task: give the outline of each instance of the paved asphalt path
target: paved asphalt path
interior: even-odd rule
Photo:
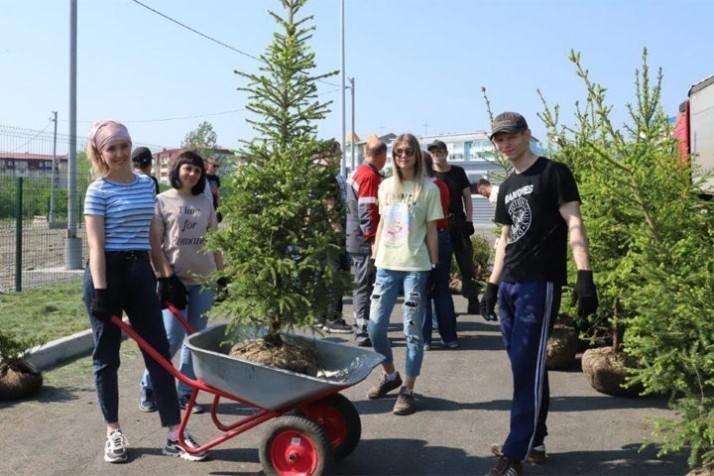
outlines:
[[[395,397],[372,401],[365,394],[379,374],[377,368],[368,379],[344,391],[361,414],[363,430],[361,442],[352,455],[337,463],[329,474],[346,475],[485,475],[494,463],[489,448],[492,443],[501,443],[507,434],[512,383],[497,324],[484,322],[479,316],[461,315],[458,319],[461,348],[454,350],[434,350],[427,352],[417,387],[419,411],[411,416],[395,416],[391,412]],[[192,462],[160,455],[166,432],[160,428],[157,414],[144,414],[138,410],[138,392],[143,363],[135,343],[126,340],[122,347],[122,366],[120,370],[120,418],[130,445],[130,460],[124,465],[111,465],[103,461],[104,429],[94,391],[89,356],[81,357],[44,372],[45,383],[39,397],[22,402],[0,402],[0,475],[262,475],[257,448],[267,424],[259,426],[212,449],[210,461]],[[685,455],[672,455],[657,459],[655,448],[637,451],[653,430],[652,417],[672,417],[664,398],[616,398],[599,394],[588,385],[579,369],[579,363],[570,371],[550,372],[552,395],[549,423],[550,435],[546,441],[549,457],[546,465],[525,465],[526,475],[682,475],[687,472]],[[404,370],[404,339],[400,325],[401,305],[393,312],[390,332],[398,368]],[[202,442],[215,437],[218,433],[208,414],[193,415],[188,423],[192,434]],[[220,404],[226,421],[246,412],[232,403]],[[455,296],[456,312],[465,312],[467,301]],[[351,342],[350,335],[330,335],[331,340]],[[346,298],[345,316],[351,315],[351,306]],[[209,396],[199,394],[199,402],[209,403]]]

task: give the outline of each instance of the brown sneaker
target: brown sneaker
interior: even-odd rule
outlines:
[[[488,474],[488,476],[521,476],[523,472],[521,463],[513,460],[509,458],[503,456],[499,458],[499,459],[496,465],[492,468]]]
[[[375,399],[383,397],[391,391],[401,387],[402,383],[401,377],[397,371],[396,378],[392,380],[387,380],[387,374],[382,373],[378,382],[374,386],[370,388],[367,395],[369,399]]]
[[[408,415],[414,413],[416,410],[416,400],[413,391],[409,393],[406,392],[406,387],[402,387],[397,397],[395,404],[393,408],[393,413],[396,415]]]
[[[526,459],[528,462],[536,464],[542,464],[546,462],[546,453],[545,446],[541,444],[532,448]],[[491,450],[492,454],[498,457],[503,457],[502,446],[495,444],[491,446]]]

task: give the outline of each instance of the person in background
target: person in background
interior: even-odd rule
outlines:
[[[394,175],[381,183],[378,196],[380,219],[374,245],[375,252],[376,280],[371,298],[371,305],[368,332],[375,351],[383,355],[385,359],[382,364],[383,372],[378,381],[368,392],[368,398],[373,399],[384,397],[388,392],[400,388],[393,410],[395,415],[406,415],[414,413],[417,409],[414,387],[422,366],[424,347],[422,326],[427,282],[431,270],[437,266],[439,255],[438,245],[437,220],[443,219],[438,188],[424,175],[424,164],[417,139],[411,134],[402,134],[395,139],[393,151]],[[394,365],[391,345],[387,336],[390,316],[400,290],[404,294],[403,315],[403,329],[406,339],[406,376],[403,387],[401,378]]]
[[[382,180],[380,172],[385,166],[387,158],[387,145],[382,141],[374,137],[367,140],[364,151],[364,159],[347,182],[347,197],[346,248],[352,259],[354,270],[354,281],[353,298],[354,320],[353,333],[358,346],[367,347],[371,346],[368,331],[368,324],[370,316],[370,299],[373,289],[375,277],[375,268],[372,256],[376,233],[379,222],[378,199],[378,189]]]
[[[157,225],[154,229],[156,241],[161,242],[161,252],[157,254],[158,260],[156,272],[161,276],[177,276],[185,290],[183,296],[175,297],[164,292],[160,297],[163,302],[170,302],[178,309],[196,331],[205,330],[208,318],[206,314],[213,307],[215,291],[197,283],[197,277],[206,277],[217,270],[223,269],[223,260],[220,252],[205,252],[204,247],[206,233],[217,228],[216,212],[210,199],[203,193],[206,177],[203,158],[191,151],[187,151],[178,156],[169,174],[172,189],[158,195],[155,211]],[[172,358],[181,349],[179,369],[183,375],[195,380],[190,350],[185,345],[186,330],[169,310],[165,309],[162,314],[169,344],[169,353]],[[140,389],[140,410],[148,412],[156,410],[152,380],[149,372],[145,370]],[[180,381],[178,387],[179,407],[186,409],[193,388]],[[201,413],[205,410],[200,404],[193,404],[192,413]]]
[[[148,148],[144,147],[138,147],[133,150],[131,158],[135,172],[145,175],[151,178],[155,185],[155,189],[157,196],[160,192],[160,189],[158,181],[151,173],[152,169],[153,156]]]
[[[118,369],[120,364],[121,329],[110,322],[113,316],[121,317],[122,311],[126,312],[133,329],[164,358],[170,360],[169,347],[162,319],[161,306],[156,291],[156,280],[152,266],[159,262],[160,244],[155,241],[153,230],[157,225],[154,210],[156,198],[154,184],[147,176],[133,173],[130,159],[132,142],[128,131],[123,124],[113,121],[104,121],[93,124],[88,138],[87,153],[95,180],[87,189],[84,205],[84,213],[89,251],[89,261],[84,275],[83,298],[88,314],[95,346],[92,354],[94,379],[101,411],[106,423],[106,441],[104,451],[104,460],[111,463],[122,463],[128,461],[128,441],[124,435],[119,419]],[[187,431],[183,431],[183,442],[179,443],[180,412],[174,379],[162,366],[142,350],[145,364],[154,384],[154,392],[161,425],[168,428],[167,440],[162,453],[190,460],[203,460],[207,456],[205,452],[189,453],[183,447],[198,448],[198,444]],[[174,289],[177,278],[173,276],[160,278],[162,286]]]
[[[331,188],[332,195],[328,201],[328,208],[332,210],[337,209],[340,216],[339,222],[334,223],[335,231],[342,236],[341,251],[333,264],[338,270],[348,272],[350,268],[350,256],[346,249],[345,229],[347,217],[345,208],[347,188],[345,178],[338,172],[335,176],[334,188]],[[343,298],[341,294],[335,293],[330,311],[330,315],[321,317],[321,327],[325,332],[347,334],[352,333],[352,327],[347,324],[343,316]],[[327,155],[318,160],[318,165],[324,167],[336,166],[339,162],[342,155],[340,143],[333,139],[329,141],[331,148]]]
[[[449,187],[450,202],[448,219],[452,245],[461,276],[462,282],[462,295],[468,299],[467,313],[476,315],[480,312],[478,297],[479,288],[476,282],[473,261],[473,247],[470,238],[475,232],[472,220],[472,206],[470,184],[467,176],[463,168],[448,163],[448,152],[446,144],[439,140],[434,140],[427,148],[434,161],[434,168],[437,178],[445,183]]]
[[[222,215],[219,208],[221,202],[220,195],[220,190],[221,184],[219,176],[217,175],[220,164],[218,160],[215,156],[211,156],[205,161],[206,179],[206,189],[212,199],[213,206],[219,223],[222,221]]]
[[[454,305],[449,285],[452,249],[447,218],[444,218],[436,222],[438,234],[439,259],[436,268],[431,271],[430,281],[431,295],[427,294],[427,300],[425,308],[425,316],[423,324],[423,333],[425,350],[430,350],[432,346],[432,336],[434,316],[436,321],[437,327],[443,346],[448,349],[458,348],[458,342],[456,328],[456,317]],[[445,217],[447,216],[450,198],[448,188],[445,183],[435,177],[433,166],[433,160],[427,152],[423,152],[425,168],[425,173],[439,189],[442,210]]]
[[[569,236],[574,261],[579,273],[573,294],[581,317],[596,313],[598,300],[590,265],[587,237],[580,211],[580,198],[576,182],[570,170],[563,164],[534,154],[530,149],[531,132],[524,117],[516,112],[503,112],[494,119],[490,138],[499,152],[512,164],[514,171],[500,186],[494,220],[503,226],[492,271],[482,302],[482,315],[495,321],[495,306],[499,303],[500,326],[505,347],[511,364],[513,387],[509,433],[503,445],[493,445],[492,452],[500,458],[488,475],[493,476],[514,476],[522,474],[522,460],[527,458],[533,462],[544,462],[546,457],[544,442],[547,432],[546,422],[549,406],[549,386],[546,359],[547,342],[560,306],[562,287],[566,282],[567,241]]]
[[[495,186],[491,184],[491,182],[484,178],[478,180],[476,185],[478,193],[489,200],[489,203],[495,208],[496,206],[499,188],[499,186]]]

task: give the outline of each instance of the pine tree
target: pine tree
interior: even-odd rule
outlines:
[[[349,276],[332,265],[341,249],[340,243],[345,238],[335,231],[334,224],[340,221],[341,207],[328,207],[328,200],[338,194],[336,163],[328,167],[318,166],[316,160],[332,151],[332,141],[319,141],[316,136],[316,122],[326,117],[330,102],[318,102],[316,81],[337,73],[313,75],[314,55],[307,46],[315,27],[310,25],[312,15],[298,19],[299,10],[304,6],[306,0],[284,0],[285,17],[269,12],[279,27],[265,53],[261,57],[262,63],[257,74],[235,71],[238,75],[248,81],[248,85],[238,89],[250,94],[247,109],[255,115],[248,121],[258,135],[240,151],[240,166],[230,180],[234,193],[223,202],[224,228],[209,237],[209,247],[223,251],[225,264],[224,274],[230,282],[223,302],[214,309],[214,315],[229,316],[231,330],[266,328],[269,334],[265,341],[280,344],[279,332],[311,325],[316,316],[327,316],[335,293],[342,295],[349,283]]]
[[[558,145],[556,157],[570,164],[579,183],[591,247],[591,256],[601,300],[599,317],[625,332],[615,332],[615,337],[623,337],[622,348],[640,364],[631,370],[631,383],[641,384],[645,393],[670,393],[670,407],[678,413],[678,419],[657,421],[657,435],[661,440],[660,454],[688,448],[690,466],[714,461],[714,319],[714,271],[711,258],[714,251],[714,202],[700,200],[701,186],[708,176],[693,184],[690,168],[679,159],[671,127],[661,106],[662,71],[652,83],[644,49],[642,68],[636,72],[636,102],[628,107],[629,121],[621,127],[614,126],[611,117],[612,107],[606,103],[606,88],[591,80],[589,72],[581,66],[579,53],[571,52],[571,59],[586,87],[587,99],[582,107],[577,107],[577,123],[574,127],[559,126],[557,108],[548,109],[540,116],[546,124],[550,138]]]

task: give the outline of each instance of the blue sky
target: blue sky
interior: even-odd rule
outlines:
[[[418,135],[487,130],[488,118],[480,87],[486,86],[494,112],[517,109],[527,117],[536,136],[543,137],[544,128],[535,115],[543,109],[536,90],[540,88],[549,103],[561,105],[561,119],[571,123],[574,101],[584,99],[584,88],[567,56],[571,48],[579,51],[593,78],[606,86],[617,122],[625,121],[625,104],[634,101],[634,70],[640,66],[643,46],[648,48],[650,68],[664,70],[663,107],[673,116],[691,85],[714,73],[714,2],[707,0],[439,0],[345,0],[346,74],[356,80],[356,132],[363,137],[371,133],[412,132]],[[239,139],[249,139],[254,134],[245,122],[247,94],[235,90],[246,83],[232,71],[256,72],[259,62],[204,39],[129,0],[78,0],[78,134],[84,137],[92,121],[111,118],[126,122],[135,142],[166,147],[177,147],[187,133],[204,120],[212,123],[223,147],[236,147]],[[69,0],[0,0],[0,124],[35,129],[45,128],[52,110],[59,111],[59,133],[68,133]],[[278,0],[141,0],[145,4],[231,46],[256,56],[269,44],[275,25],[266,10],[282,11]],[[311,0],[303,12],[314,15],[317,28],[311,43],[317,57],[317,73],[340,69],[340,0]],[[334,100],[329,117],[318,126],[321,137],[338,137],[341,129],[339,87],[320,84],[321,98]],[[327,80],[339,86],[339,75]],[[351,112],[347,110],[347,128],[349,132]]]

